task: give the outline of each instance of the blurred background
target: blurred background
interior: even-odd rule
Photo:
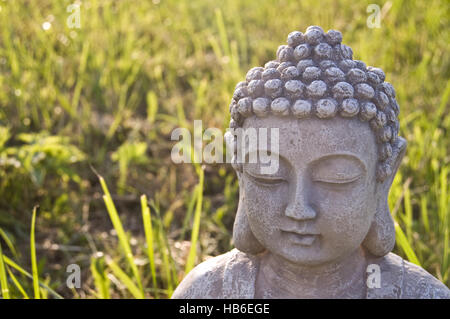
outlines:
[[[228,107],[236,83],[243,80],[248,69],[276,58],[276,50],[293,30],[305,31],[309,25],[320,25],[324,30],[335,29],[343,33],[343,42],[353,48],[354,58],[385,70],[387,81],[394,85],[400,107],[400,135],[408,140],[407,153],[390,193],[389,203],[397,226],[397,243],[394,252],[422,267],[449,286],[450,136],[450,107],[449,2],[445,0],[415,1],[300,1],[176,0],[126,1],[122,0],[54,1],[0,0],[0,245],[0,284],[9,291],[2,297],[21,298],[167,298],[186,273],[199,262],[230,250],[232,227],[238,199],[237,178],[229,164],[204,165],[174,164],[171,160],[171,131],[179,126],[192,129],[194,119],[201,119],[204,127],[216,127],[225,131],[229,121]],[[77,264],[81,272],[80,288],[69,288],[67,266]],[[369,4],[379,5],[380,28],[367,23],[374,11],[367,12]]]

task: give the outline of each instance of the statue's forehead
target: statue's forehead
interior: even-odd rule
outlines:
[[[270,137],[271,128],[277,128],[279,133],[279,155],[288,160],[297,162],[300,158],[302,162],[310,162],[325,156],[336,154],[352,154],[357,157],[367,165],[371,166],[377,162],[377,146],[374,135],[368,123],[353,119],[337,117],[330,119],[326,119],[310,118],[300,119],[276,116],[260,117],[253,116],[246,119],[243,126],[244,129],[252,127],[257,129],[262,128],[267,128],[268,143],[269,149],[273,150],[272,145],[273,141]]]

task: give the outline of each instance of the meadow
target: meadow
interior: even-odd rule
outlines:
[[[276,48],[285,42],[288,33],[294,30],[305,31],[309,25],[320,25],[324,30],[335,29],[344,33],[343,42],[353,48],[354,58],[383,69],[396,90],[400,111],[400,133],[408,142],[407,154],[391,189],[389,202],[396,225],[397,242],[394,252],[424,268],[448,286],[450,282],[449,231],[450,227],[450,53],[450,3],[444,0],[414,1],[303,1],[275,0],[261,1],[155,0],[151,1],[99,0],[82,1],[52,0],[1,0],[0,5],[0,281],[2,298],[167,298],[187,272],[204,259],[232,249],[231,237],[238,196],[237,177],[229,164],[176,164],[172,162],[170,133],[179,126],[192,130],[195,119],[202,119],[204,127],[227,128],[230,119],[228,109],[235,84],[243,79],[248,70],[275,58]],[[69,288],[67,266],[77,264],[81,271],[81,288]],[[372,3],[380,5],[380,28],[369,28],[367,6]],[[66,21],[72,13],[66,9],[74,2],[80,4],[80,27],[70,27]]]

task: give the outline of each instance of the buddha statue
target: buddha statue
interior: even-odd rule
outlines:
[[[361,61],[352,59],[352,49],[342,43],[342,34],[332,29],[326,33],[318,26],[310,26],[305,33],[294,31],[288,35],[287,44],[279,47],[276,60],[266,63],[264,67],[255,67],[248,72],[244,81],[237,84],[230,107],[231,117],[230,128],[279,129],[279,140],[267,142],[268,149],[273,152],[272,144],[276,142],[278,163],[276,171],[262,174],[262,161],[238,161],[236,151],[240,146],[237,137],[227,133],[226,142],[235,153],[232,164],[238,176],[240,191],[233,232],[234,249],[222,255],[208,259],[194,268],[177,287],[171,298],[450,298],[450,290],[442,283],[420,267],[405,260],[391,252],[395,243],[395,228],[387,202],[389,190],[406,149],[406,141],[399,135],[399,110],[393,86],[385,80],[385,75],[381,69],[367,66]]]

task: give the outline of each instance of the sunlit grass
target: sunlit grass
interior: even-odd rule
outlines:
[[[34,298],[36,299],[40,299],[40,295],[41,295],[40,291],[39,282],[39,275],[38,271],[36,255],[35,234],[36,215],[37,207],[34,207],[33,210],[31,226],[30,243],[31,258],[32,266],[33,285],[34,293]]]
[[[147,199],[145,195],[141,195],[141,200],[142,216],[145,233],[147,248],[147,253],[149,261],[153,287],[155,288],[155,297],[157,298],[159,294],[156,289],[157,288],[156,273],[155,261],[154,244],[154,239],[153,226],[152,226],[150,210],[147,203]]]
[[[4,300],[5,299],[10,299],[9,287],[8,284],[6,274],[6,269],[3,260],[3,258],[0,258],[0,276],[1,294]],[[0,256],[3,256],[2,248],[0,243]]]

